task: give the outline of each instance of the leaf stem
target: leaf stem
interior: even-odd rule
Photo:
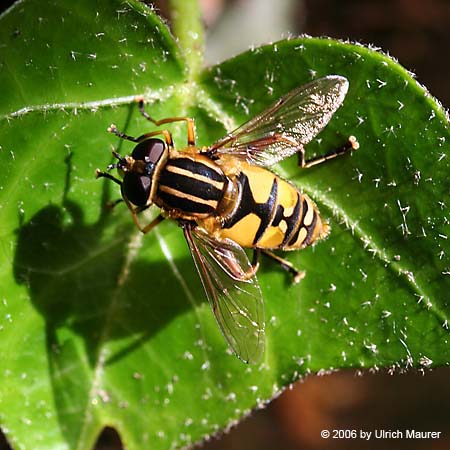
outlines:
[[[180,46],[185,55],[187,65],[189,72],[189,80],[194,80],[200,72],[203,65],[204,43],[204,34],[200,4],[199,0],[169,0],[171,16],[172,28],[174,34],[178,39]]]

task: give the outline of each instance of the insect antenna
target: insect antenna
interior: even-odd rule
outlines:
[[[115,158],[119,160],[119,161],[123,159],[122,157],[117,151],[113,150],[112,149],[112,154]]]
[[[126,157],[122,157],[117,151],[113,150],[112,151],[112,155],[119,161],[116,163],[112,163],[107,166],[106,171],[108,172],[114,169],[123,169],[127,164],[127,159]]]
[[[106,172],[103,172],[98,169],[96,169],[95,175],[96,173],[96,178],[106,178],[122,186],[122,181],[121,181],[110,174]],[[107,169],[108,171],[109,167],[109,165]]]
[[[113,164],[109,164],[106,168],[107,173],[108,172],[114,169],[117,169],[119,167],[119,163],[111,163]]]

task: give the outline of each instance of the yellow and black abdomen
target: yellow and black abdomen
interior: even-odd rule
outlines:
[[[161,171],[158,178],[157,198],[156,203],[174,216],[188,219],[209,217],[215,213],[219,203],[222,199],[227,181],[226,177],[220,168],[211,159],[198,155],[193,156],[183,155],[169,160]]]
[[[225,220],[219,233],[221,238],[229,238],[244,247],[273,249],[292,250],[305,247],[328,234],[328,226],[322,222],[315,204],[308,196],[302,193],[294,186],[266,169],[244,163],[236,179],[239,192],[238,200],[234,210]]]

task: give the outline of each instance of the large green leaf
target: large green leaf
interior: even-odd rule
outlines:
[[[180,446],[196,441],[234,422],[303,374],[340,367],[423,367],[445,365],[450,361],[448,326],[449,307],[448,140],[448,121],[442,109],[408,73],[389,58],[364,47],[322,39],[295,39],[256,49],[197,75],[186,66],[181,52],[167,30],[149,9],[134,1],[60,2],[23,0],[0,17],[0,148],[0,236],[0,333],[0,425],[15,448],[53,448],[90,449],[105,424],[116,427],[128,449]],[[302,172],[293,158],[275,169],[283,176],[292,180],[314,198],[333,228],[329,239],[313,248],[287,254],[288,259],[308,273],[299,285],[292,285],[286,274],[266,262],[258,274],[267,310],[267,349],[262,365],[246,366],[229,353],[208,307],[181,232],[174,223],[163,223],[153,234],[142,237],[135,229],[125,208],[105,209],[105,203],[119,196],[115,184],[94,179],[94,168],[108,165],[112,144],[125,153],[132,149],[131,142],[119,142],[104,130],[112,122],[133,136],[152,129],[138,113],[132,98],[144,94],[155,118],[187,114],[195,117],[199,144],[206,146],[296,86],[328,73],[347,76],[351,86],[344,104],[328,126],[308,148],[308,155],[321,154],[339,145],[352,133],[362,145],[354,154]],[[184,127],[175,126],[177,146],[185,145]]]

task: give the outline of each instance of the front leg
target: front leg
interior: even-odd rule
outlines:
[[[159,214],[153,221],[148,224],[143,228],[140,228],[140,230],[143,234],[147,234],[149,232],[166,218],[161,214]]]
[[[160,126],[164,124],[176,122],[181,121],[185,121],[187,125],[187,140],[188,146],[193,147],[196,145],[195,138],[195,126],[193,118],[185,117],[175,117],[165,118],[160,120],[156,120],[147,113],[144,108],[144,102],[143,98],[139,97],[135,100],[138,102],[139,109],[141,113],[147,120],[151,122],[157,126]]]
[[[132,215],[133,221],[138,229],[144,234],[146,234],[149,232],[165,219],[165,217],[160,214],[148,224],[144,226],[141,225],[137,216],[142,211],[130,210]]]
[[[160,214],[148,224],[144,226],[142,226],[138,218],[138,215],[150,207],[153,204],[148,204],[140,207],[136,207],[131,204],[126,197],[122,197],[125,203],[129,209],[134,223],[136,226],[143,234],[147,234],[149,232],[161,222],[166,218],[161,214]]]

